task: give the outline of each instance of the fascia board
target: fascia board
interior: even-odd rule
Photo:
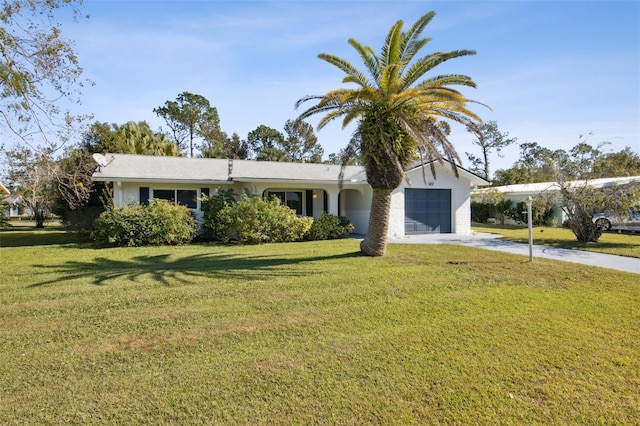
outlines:
[[[192,184],[207,184],[226,185],[230,185],[234,182],[227,180],[191,180],[169,179],[162,179],[150,178],[146,179],[142,178],[116,177],[93,177],[92,180],[94,181],[107,182],[117,182],[148,183],[169,183]]]
[[[342,180],[344,181],[336,180],[319,180],[297,179],[290,178],[288,179],[271,179],[267,178],[263,179],[259,178],[232,178],[233,182],[246,183],[252,183],[256,182],[267,183],[276,183],[280,184],[293,183],[299,184],[302,183],[306,184],[327,185],[336,185],[340,184],[345,185],[368,185],[367,181],[360,181]]]

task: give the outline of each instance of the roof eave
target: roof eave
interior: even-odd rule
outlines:
[[[359,180],[316,180],[310,179],[280,178],[261,178],[239,177],[234,177],[231,179],[235,182],[244,183],[260,182],[265,183],[285,183],[308,184],[314,184],[327,185],[331,184],[354,185],[364,185],[369,184],[365,181]]]
[[[140,178],[105,176],[93,176],[91,180],[102,182],[116,182],[120,181],[124,182],[141,183],[165,183],[169,182],[173,183],[190,184],[209,184],[228,185],[234,183],[229,180],[196,179],[183,179],[151,178]]]

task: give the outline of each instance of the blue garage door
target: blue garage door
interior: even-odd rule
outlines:
[[[405,234],[451,233],[451,189],[415,189],[407,188],[405,191]]]

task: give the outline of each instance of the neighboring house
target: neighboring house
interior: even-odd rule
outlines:
[[[25,213],[24,211],[29,209],[21,209],[22,198],[22,197],[16,194],[14,194],[5,198],[5,201],[8,203],[9,207],[5,213],[9,217],[16,217],[21,216],[21,210]]]
[[[7,217],[13,218],[21,216],[21,214],[30,213],[30,210],[22,207],[22,197],[17,194],[11,194],[9,190],[0,182],[0,195],[8,204],[8,209],[2,213]]]
[[[0,184],[0,200],[6,200],[9,195],[10,195],[10,191],[1,183]],[[0,212],[0,214],[6,217],[10,217],[10,208],[2,212]]]
[[[526,202],[529,196],[535,199],[539,195],[545,193],[556,193],[560,190],[557,182],[543,182],[539,183],[520,184],[480,188],[474,189],[471,193],[471,197],[474,201],[481,199],[484,194],[493,191],[502,194],[504,198],[512,201],[514,206],[520,202]],[[623,177],[594,179],[587,181],[575,181],[569,182],[569,186],[581,186],[587,184],[595,188],[604,188],[619,185],[623,185],[636,182],[640,185],[640,176],[634,176],[630,177]],[[562,208],[563,206],[562,201],[559,197],[554,199],[551,220],[559,226],[566,220],[565,214]],[[515,224],[513,220],[507,219],[506,224]]]
[[[347,217],[354,224],[354,233],[366,233],[373,190],[367,182],[364,167],[317,164],[154,156],[119,154],[107,154],[96,158],[100,166],[93,175],[93,180],[113,183],[114,206],[121,207],[131,203],[145,203],[152,199],[166,199],[188,206],[200,217],[200,200],[202,196],[214,194],[217,189],[232,189],[236,192],[244,191],[262,196],[275,195],[300,215],[318,217],[324,212]],[[419,163],[407,173],[411,183],[404,182],[393,193],[388,237],[402,237],[409,234],[438,233],[470,234],[470,191],[472,187],[489,184],[485,180],[460,167],[457,179],[447,164],[435,164],[437,179],[432,178],[429,164],[423,168]]]
[[[0,182],[0,198],[4,199],[8,204],[9,207],[3,212],[1,212],[4,216],[9,217],[13,217],[18,216],[19,212],[18,213],[19,205],[21,200],[18,195],[11,195],[10,191]]]

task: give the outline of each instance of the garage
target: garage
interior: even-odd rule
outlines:
[[[451,233],[451,189],[421,189],[405,188],[405,234]]]

